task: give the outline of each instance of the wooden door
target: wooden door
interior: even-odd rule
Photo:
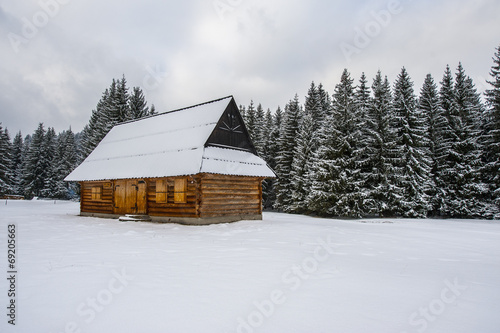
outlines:
[[[115,183],[115,214],[146,214],[147,207],[146,196],[146,182],[143,180],[140,181],[136,180],[116,180]]]
[[[126,214],[127,212],[126,208],[127,206],[126,202],[127,194],[127,181],[125,180],[117,180],[116,182],[115,180],[114,191],[114,213],[117,214]]]
[[[139,180],[137,186],[137,209],[136,214],[147,214],[147,198],[146,194],[147,190],[147,184],[145,180]]]

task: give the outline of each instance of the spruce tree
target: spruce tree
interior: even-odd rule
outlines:
[[[397,210],[402,216],[409,217],[426,217],[428,209],[428,199],[426,194],[431,186],[429,179],[429,163],[427,145],[427,128],[424,116],[417,108],[413,87],[413,83],[404,66],[395,81],[393,99],[394,122],[393,126],[396,134],[395,143],[395,155],[393,161],[393,169],[398,178],[393,186],[402,189],[402,198],[396,202]]]
[[[292,187],[290,178],[296,145],[297,143],[297,135],[302,115],[302,108],[298,99],[298,95],[295,95],[295,98],[286,105],[282,128],[280,132],[280,136],[278,141],[279,147],[279,153],[277,159],[276,171],[277,175],[276,186],[276,197],[275,208],[281,210],[286,210],[292,203]]]
[[[459,122],[456,106],[454,102],[454,91],[453,76],[449,65],[447,65],[441,83],[440,81],[439,100],[440,106],[442,110],[442,114],[445,120],[439,134],[441,142],[441,149],[436,151],[437,167],[437,173],[439,182],[436,185],[441,194],[441,201],[439,210],[441,216],[450,216],[449,200],[450,196],[450,185],[453,180],[452,176],[456,173],[452,156],[452,147],[456,139],[455,131],[458,126]]]
[[[270,109],[268,108],[265,114],[262,129],[262,147],[259,156],[265,160],[269,166],[270,154],[272,154],[271,149],[270,137],[273,129],[273,115]],[[264,208],[272,207],[272,204],[270,202],[273,190],[272,178],[269,178],[262,181],[262,203]]]
[[[245,116],[244,121],[245,119],[245,124],[249,134],[252,141],[255,139],[256,135],[255,136],[256,122],[257,122],[256,117],[256,112],[253,100],[251,100],[250,104],[246,110],[246,112],[244,112]]]
[[[253,136],[252,140],[257,151],[260,155],[264,154],[264,148],[266,140],[266,135],[267,135],[265,127],[266,127],[265,120],[265,114],[262,106],[259,102],[255,114],[255,121],[253,131]]]
[[[11,149],[11,145],[9,136],[8,131],[3,129],[0,122],[0,196],[12,193],[12,175],[11,170],[12,162]]]
[[[367,215],[389,216],[393,216],[398,213],[396,202],[402,198],[399,188],[395,185],[397,176],[393,167],[393,163],[395,151],[395,134],[392,127],[392,98],[390,85],[386,76],[384,80],[379,70],[372,84],[373,97],[372,102],[367,114],[365,122],[367,147],[364,153],[366,157],[364,161],[362,172],[362,177],[365,189],[365,207]]]
[[[92,110],[91,116],[88,124],[84,128],[82,132],[82,159],[86,158],[89,155],[108,132],[114,124],[110,125],[113,121],[109,115],[109,110],[112,105],[112,99],[110,95],[110,90],[106,89],[98,102],[95,110]],[[113,81],[111,88],[115,85],[114,79]]]
[[[476,90],[471,79],[466,74],[460,62],[454,81],[448,65],[441,84],[440,97],[440,102],[446,122],[445,130],[443,132],[443,143],[447,149],[442,161],[442,166],[440,170],[440,178],[443,182],[444,199],[442,213],[447,216],[461,218],[479,216],[484,209],[483,200],[483,185],[480,180],[480,168],[482,148],[480,142],[480,119],[483,108]]]
[[[317,132],[323,118],[321,101],[318,89],[312,81],[304,106],[304,114],[298,128],[297,139],[297,144],[295,148],[294,157],[292,164],[290,177],[292,190],[291,197],[291,205],[284,211],[299,213],[308,212],[306,199],[310,192],[311,184],[309,173],[312,163],[312,157],[319,145]]]
[[[142,89],[139,87],[133,87],[132,92],[129,98],[128,103],[129,108],[132,119],[138,119],[150,115],[150,111],[147,105]]]
[[[44,154],[44,146],[45,130],[42,122],[40,123],[37,129],[29,140],[24,141],[29,144],[23,166],[23,188],[25,197],[30,198],[34,196],[41,196],[45,185],[45,181],[47,174],[48,166],[49,166]]]
[[[485,130],[484,137],[484,158],[485,166],[483,169],[483,178],[488,185],[489,189],[489,195],[493,205],[486,213],[488,217],[493,217],[500,220],[500,47],[499,45],[493,58],[493,64],[490,71],[491,80],[487,81],[491,86],[491,89],[486,90],[485,94],[488,107],[483,121]]]
[[[340,83],[336,85],[332,101],[332,115],[327,115],[319,134],[320,146],[314,155],[310,176],[313,184],[307,201],[310,209],[322,215],[331,215],[347,217],[362,217],[362,206],[360,169],[358,167],[358,157],[359,129],[360,119],[357,114],[355,95],[353,81],[348,71],[344,69],[341,78]]]
[[[437,87],[431,75],[427,74],[420,92],[418,107],[424,118],[427,126],[427,145],[429,161],[429,177],[430,185],[427,190],[427,194],[429,198],[429,214],[435,216],[440,214],[440,210],[443,205],[445,194],[443,190],[443,182],[440,177],[440,171],[442,163],[442,157],[446,153],[447,145],[444,140],[444,134],[446,130],[446,120],[443,114],[443,110],[440,105]]]
[[[302,213],[308,212],[306,199],[310,192],[311,185],[309,171],[312,165],[312,156],[314,152],[318,147],[317,128],[314,121],[313,114],[309,112],[304,115],[297,132],[296,146],[294,151],[294,155],[290,173],[291,196],[289,205],[283,208],[285,212]]]
[[[77,149],[75,141],[75,136],[71,129],[62,132],[57,136],[56,154],[57,158],[54,164],[55,174],[55,180],[56,184],[53,197],[62,199],[69,199],[76,195],[77,189],[77,184],[72,182],[65,182],[64,179],[77,165]]]
[[[11,164],[11,170],[13,171],[12,184],[12,192],[18,195],[22,195],[22,166],[24,158],[23,151],[24,145],[22,136],[21,132],[18,132],[13,140],[11,152],[12,161]]]
[[[112,125],[122,122],[134,119],[134,115],[133,115],[129,106],[129,96],[128,91],[127,82],[124,75],[123,75],[121,80],[117,81],[116,88],[116,92],[113,97],[114,97],[114,107],[116,108],[115,113],[118,117],[117,121]]]
[[[455,79],[454,92],[454,98],[455,106],[458,118],[458,126],[454,130],[455,139],[451,148],[451,159],[455,172],[452,176],[452,180],[449,186],[450,193],[449,202],[450,212],[452,216],[461,217],[476,217],[481,216],[484,210],[483,200],[484,194],[484,185],[481,180],[480,170],[481,164],[482,146],[480,143],[480,120],[483,110],[479,95],[476,90],[471,78],[466,75],[461,63],[459,63]]]
[[[319,125],[322,121],[324,116],[323,107],[324,100],[322,100],[324,91],[320,92],[319,88],[315,86],[314,80],[311,84],[307,94],[306,99],[304,106],[304,115],[311,114],[311,119],[315,125]]]
[[[314,120],[319,124],[323,124],[324,119],[327,115],[331,115],[331,104],[332,106],[331,100],[329,94],[324,88],[322,84],[320,83],[317,88],[317,92],[318,98],[320,105],[320,113],[318,114],[318,118]]]
[[[43,188],[40,193],[43,196],[49,198],[54,198],[56,194],[57,190],[58,181],[57,158],[57,137],[54,128],[49,127],[46,132],[44,138],[42,146],[42,158],[46,166],[44,177],[44,184]]]
[[[365,183],[364,176],[371,172],[370,165],[370,133],[367,127],[367,117],[373,102],[371,97],[370,90],[366,76],[363,72],[359,80],[359,83],[355,92],[355,105],[358,125],[357,127],[355,136],[359,138],[359,142],[357,143],[356,160],[356,164],[360,171],[359,176],[361,178],[360,185],[360,199],[362,202],[362,214],[365,215],[370,211],[366,209],[366,203],[370,202],[369,191],[369,186]]]
[[[239,105],[239,110],[240,114],[245,122],[246,125],[246,107],[243,105]]]
[[[277,163],[277,159],[279,152],[280,147],[279,142],[280,137],[283,114],[279,106],[272,117],[272,123],[270,127],[268,139],[266,146],[267,150],[267,154],[264,158],[271,169],[276,170]],[[263,204],[264,208],[271,208],[274,206],[276,199],[276,179],[272,178],[268,178],[263,181],[263,187],[265,187],[267,195],[266,196]]]

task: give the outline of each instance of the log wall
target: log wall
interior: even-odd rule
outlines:
[[[255,177],[232,176],[209,174],[199,174],[192,176],[157,178],[145,179],[146,185],[147,214],[153,217],[171,217],[216,220],[212,219],[219,217],[236,217],[259,218],[262,213],[262,178]],[[100,182],[81,182],[81,213],[114,214],[114,181],[102,181]],[[185,193],[186,202],[178,202],[181,196],[175,190],[177,179],[177,187],[179,191],[179,179],[188,179]],[[158,180],[164,181],[166,186],[166,203],[163,195],[156,196],[156,184]],[[101,198],[97,200],[92,198],[92,189],[95,185],[102,188]]]
[[[183,177],[172,177],[153,179],[148,180],[147,194],[148,210],[148,214],[151,216],[165,216],[178,217],[195,218],[199,217],[198,212],[199,197],[197,189],[199,181],[199,176],[185,176]],[[185,203],[176,202],[175,189],[175,183],[176,179],[181,179],[187,177],[186,199]],[[156,189],[156,182],[161,179],[162,180],[166,180],[167,187],[166,202],[157,202]]]
[[[208,174],[203,174],[201,177],[200,190],[201,188],[201,200],[199,210],[201,218],[224,216],[262,215],[262,178],[254,177],[231,176]]]
[[[102,181],[100,182],[81,182],[81,201],[80,199],[81,212],[91,213],[108,214],[113,214],[113,181]],[[92,188],[97,186],[102,188],[101,199],[97,200],[92,200]]]

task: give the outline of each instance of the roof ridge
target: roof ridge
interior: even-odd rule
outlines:
[[[163,112],[156,114],[147,116],[140,118],[125,121],[118,123],[113,126],[116,126],[131,123],[142,120],[150,118],[167,114],[185,110],[212,103],[214,103],[225,99],[232,98],[233,98],[233,95],[228,95],[228,96],[205,102],[196,104],[191,106],[181,108]]]

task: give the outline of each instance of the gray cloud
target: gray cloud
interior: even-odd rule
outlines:
[[[149,103],[154,103],[160,112],[231,94],[235,95],[238,103],[248,104],[251,99],[272,109],[283,105],[297,93],[303,98],[311,81],[322,82],[331,93],[343,69],[347,66],[356,80],[364,70],[370,80],[379,68],[393,81],[403,65],[407,67],[418,91],[425,76],[430,71],[438,82],[447,63],[454,68],[460,61],[481,90],[485,87],[480,81],[487,78],[494,49],[500,42],[498,38],[500,3],[494,0],[464,1],[398,1],[398,14],[391,14],[386,23],[383,15],[395,1],[344,2],[340,1],[231,1],[225,0],[120,2],[108,1],[41,0],[30,2],[5,2],[0,5],[0,21],[2,58],[0,64],[0,120],[12,133],[20,129],[26,134],[32,132],[41,121],[59,131],[71,126],[78,132],[87,121],[100,96],[111,80],[125,74],[130,86],[143,86]],[[52,11],[46,23],[37,28],[37,32],[14,50],[8,37],[10,32],[22,37],[25,21],[43,23],[44,6]],[[354,45],[356,34],[371,28],[369,42],[356,50],[349,62],[341,48],[342,43]]]

